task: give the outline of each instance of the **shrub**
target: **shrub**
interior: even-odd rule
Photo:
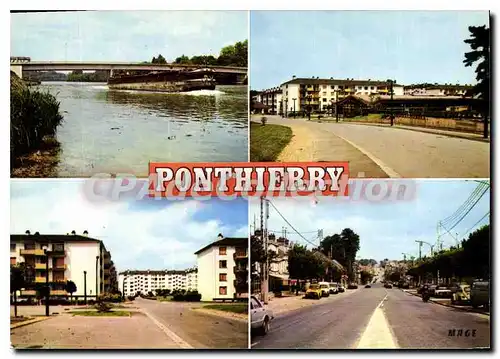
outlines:
[[[101,301],[95,304],[95,308],[96,308],[98,312],[110,312],[112,307],[109,303],[103,302]]]
[[[11,144],[11,159],[15,159],[19,156],[41,148],[45,137],[55,135],[57,127],[61,124],[63,118],[59,111],[60,104],[52,94],[29,89],[18,76],[11,72],[11,78],[10,105],[11,111],[10,116],[11,124],[10,128]]]
[[[201,301],[201,294],[200,294],[196,291],[189,291],[184,293],[178,292],[174,293],[172,298],[175,302],[176,301],[196,302]]]
[[[123,300],[121,295],[117,293],[116,294],[108,293],[104,292],[106,293],[101,293],[99,296],[99,301],[109,302],[116,303],[122,302],[122,300]]]
[[[135,296],[129,296],[126,298],[130,301],[134,301],[135,300]]]

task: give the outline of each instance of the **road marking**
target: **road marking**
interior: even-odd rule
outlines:
[[[341,136],[336,133],[333,133],[337,136],[351,145],[364,154],[383,170],[390,178],[402,178],[402,176],[387,165],[381,160],[377,157],[363,148],[359,146],[347,139],[342,136]]]
[[[145,310],[143,308],[143,312],[172,340],[183,349],[191,349],[195,348],[193,347],[181,338],[178,336],[164,325],[161,323],[149,313]]]
[[[368,324],[357,345],[357,349],[397,349],[398,347],[395,339],[392,333],[388,322],[382,309],[384,301],[385,301],[388,295],[388,293],[376,308]]]
[[[255,342],[251,344],[251,348],[252,347],[260,343],[261,342]]]

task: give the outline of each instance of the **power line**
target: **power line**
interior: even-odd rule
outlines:
[[[480,223],[484,218],[490,214],[489,210],[483,217],[479,220],[470,228],[460,237],[463,237],[468,233],[474,228],[476,227],[476,225]]]
[[[489,188],[489,185],[484,183],[480,183],[474,190],[468,198],[452,215],[440,221],[441,225],[444,227],[449,227],[454,222],[453,228],[457,223],[456,219],[465,214],[466,215],[475,205],[479,201]],[[459,222],[462,220],[460,219],[457,221]]]

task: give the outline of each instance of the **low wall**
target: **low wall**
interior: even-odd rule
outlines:
[[[395,124],[423,127],[441,129],[465,132],[482,134],[484,129],[484,123],[480,121],[467,120],[463,119],[460,120],[444,118],[422,118],[422,119],[406,117],[396,117]]]

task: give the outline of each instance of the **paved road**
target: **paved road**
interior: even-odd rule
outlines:
[[[147,313],[154,320],[166,328],[167,335],[172,336],[175,341],[187,343],[190,347],[203,349],[244,348],[248,348],[248,324],[244,322],[198,312],[191,309],[204,305],[201,303],[189,303],[161,302],[137,298],[133,303]]]
[[[355,166],[354,176],[359,170],[356,161],[363,157],[355,152],[343,151],[328,151],[329,147],[325,141],[326,132],[331,135],[330,142],[338,148],[338,138],[344,140],[345,147],[355,148],[375,163],[386,173],[392,177],[419,178],[490,178],[490,144],[483,142],[451,137],[396,128],[344,123],[323,123],[309,122],[301,119],[289,120],[274,116],[270,119],[270,123],[289,124],[296,122],[309,127],[312,133],[323,132],[321,157],[312,160],[344,160],[351,161],[350,166]],[[338,158],[339,153],[348,153],[354,153],[352,158]],[[373,171],[367,171],[367,177],[383,177],[376,174],[372,176]],[[315,156],[321,156],[319,152]]]
[[[486,316],[465,312],[431,303],[423,303],[420,298],[405,293],[397,289],[386,290],[378,283],[368,290],[362,287],[350,296],[337,295],[322,299],[317,305],[304,308],[278,316],[272,323],[271,330],[266,337],[253,337],[252,349],[275,348],[302,348],[333,349],[382,348],[460,348],[489,347],[489,320]],[[449,329],[476,329],[476,337],[448,337]]]

